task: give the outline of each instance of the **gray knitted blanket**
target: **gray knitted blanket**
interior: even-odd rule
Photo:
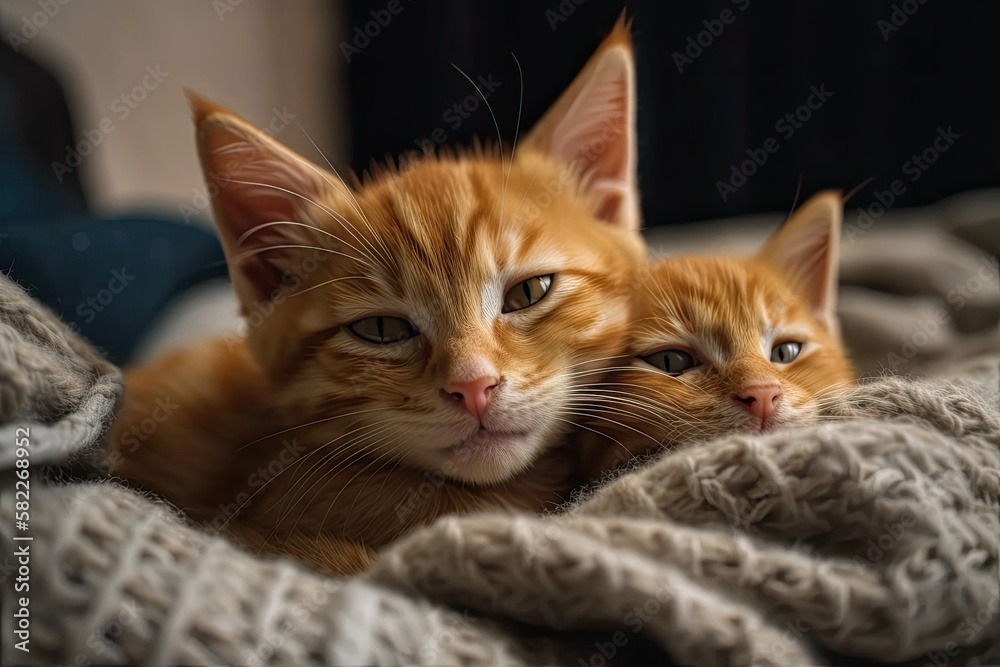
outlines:
[[[854,660],[915,664],[996,664],[1000,659],[1000,428],[997,359],[977,360],[956,371],[960,379],[911,380],[887,376],[862,384],[819,424],[755,437],[738,435],[660,455],[550,517],[499,514],[444,518],[387,548],[372,571],[354,579],[322,579],[287,560],[258,557],[187,524],[178,512],[105,479],[64,483],[70,472],[52,464],[72,464],[78,476],[111,417],[120,382],[116,371],[16,287],[0,279],[0,465],[6,471],[0,500],[2,664],[147,664],[354,665],[377,664],[617,665],[628,664],[767,665],[860,664]],[[28,504],[13,486],[25,451],[31,463]]]

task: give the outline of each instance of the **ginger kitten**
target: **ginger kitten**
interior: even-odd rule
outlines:
[[[803,204],[754,257],[674,257],[653,261],[637,280],[631,341],[632,365],[616,370],[609,379],[591,385],[589,412],[596,416],[586,425],[604,437],[590,439],[582,459],[591,477],[661,446],[708,439],[736,431],[755,433],[817,420],[822,403],[855,379],[840,339],[836,311],[837,270],[843,201],[837,192],[823,192]]]
[[[557,445],[567,431],[574,392],[588,379],[580,373],[606,366],[624,347],[633,272],[643,263],[635,169],[633,60],[627,26],[621,20],[572,84],[512,154],[483,150],[433,158],[386,170],[351,188],[335,174],[295,154],[230,112],[192,95],[200,160],[215,197],[214,212],[232,280],[251,329],[246,340],[216,339],[189,346],[128,374],[124,403],[108,440],[114,471],[169,499],[197,521],[228,529],[252,547],[290,553],[326,573],[349,573],[365,568],[375,550],[410,529],[445,513],[509,506],[539,511],[569,490],[570,462]],[[141,428],[167,398],[180,406],[150,432]]]

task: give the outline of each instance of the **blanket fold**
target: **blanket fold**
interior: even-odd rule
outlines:
[[[756,436],[735,435],[659,454],[547,517],[498,513],[443,518],[387,547],[370,573],[353,579],[323,578],[286,559],[259,557],[188,523],[177,510],[109,481],[57,484],[39,473],[41,466],[92,460],[121,388],[118,372],[15,286],[0,280],[0,466],[10,477],[17,429],[31,429],[30,526],[18,529],[13,485],[0,490],[0,601],[0,658],[3,664],[262,664],[275,665],[384,664],[468,665],[609,664],[785,665],[883,663],[959,663],[979,655],[987,665],[1000,654],[1000,367],[993,356],[952,368],[956,377],[916,380],[889,376],[866,381],[828,407],[823,422]],[[21,621],[7,611],[23,606],[30,610],[30,653],[16,649]],[[26,565],[13,555],[27,547]]]
[[[48,310],[28,297],[22,288],[5,277],[0,276],[0,443],[0,471],[13,466],[15,431],[22,428],[30,428],[31,458],[33,464],[80,462],[86,464],[100,464],[102,458],[98,441],[113,417],[113,409],[123,389],[120,372]]]
[[[369,577],[477,609],[497,611],[554,627],[591,627],[595,622],[624,624],[625,609],[652,599],[669,612],[656,617],[668,626],[661,641],[668,653],[684,664],[808,664],[809,643],[835,652],[889,662],[915,658],[945,645],[968,646],[1000,641],[1000,515],[1000,422],[985,402],[953,385],[887,378],[861,386],[836,409],[840,417],[854,417],[849,427],[838,421],[760,436],[733,436],[667,455],[643,469],[621,477],[560,516],[538,519],[486,516],[444,519],[402,541],[382,555]],[[746,624],[735,636],[725,622],[732,615]],[[796,641],[786,641],[780,631],[794,626]],[[650,561],[659,566],[658,575],[647,573]],[[964,622],[986,616],[989,623]],[[883,421],[864,420],[879,413]]]

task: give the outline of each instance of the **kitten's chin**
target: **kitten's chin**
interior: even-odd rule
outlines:
[[[504,482],[529,466],[543,450],[544,439],[534,432],[529,431],[513,432],[500,432],[481,428],[462,441],[438,452],[442,459],[440,469],[448,476],[458,480],[474,484],[487,485]]]

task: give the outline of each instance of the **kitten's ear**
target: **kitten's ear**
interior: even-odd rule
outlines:
[[[581,168],[581,190],[592,195],[596,201],[596,214],[599,219],[630,230],[638,230],[640,218],[636,170],[636,147],[634,61],[629,25],[623,13],[613,29],[569,87],[536,125],[525,140],[526,145]]]
[[[837,314],[837,291],[839,256],[839,242],[842,223],[843,201],[840,191],[826,191],[814,196],[799,208],[771,237],[757,256],[787,277],[812,307],[814,313],[834,335],[839,334]]]
[[[320,168],[299,156],[238,116],[188,91],[194,115],[199,156],[212,200],[214,215],[234,286],[245,312],[251,309],[255,302],[272,300],[285,285],[294,260],[303,258],[303,249],[288,246],[318,246],[323,237],[307,228],[322,209],[312,202],[329,201],[332,188]]]

